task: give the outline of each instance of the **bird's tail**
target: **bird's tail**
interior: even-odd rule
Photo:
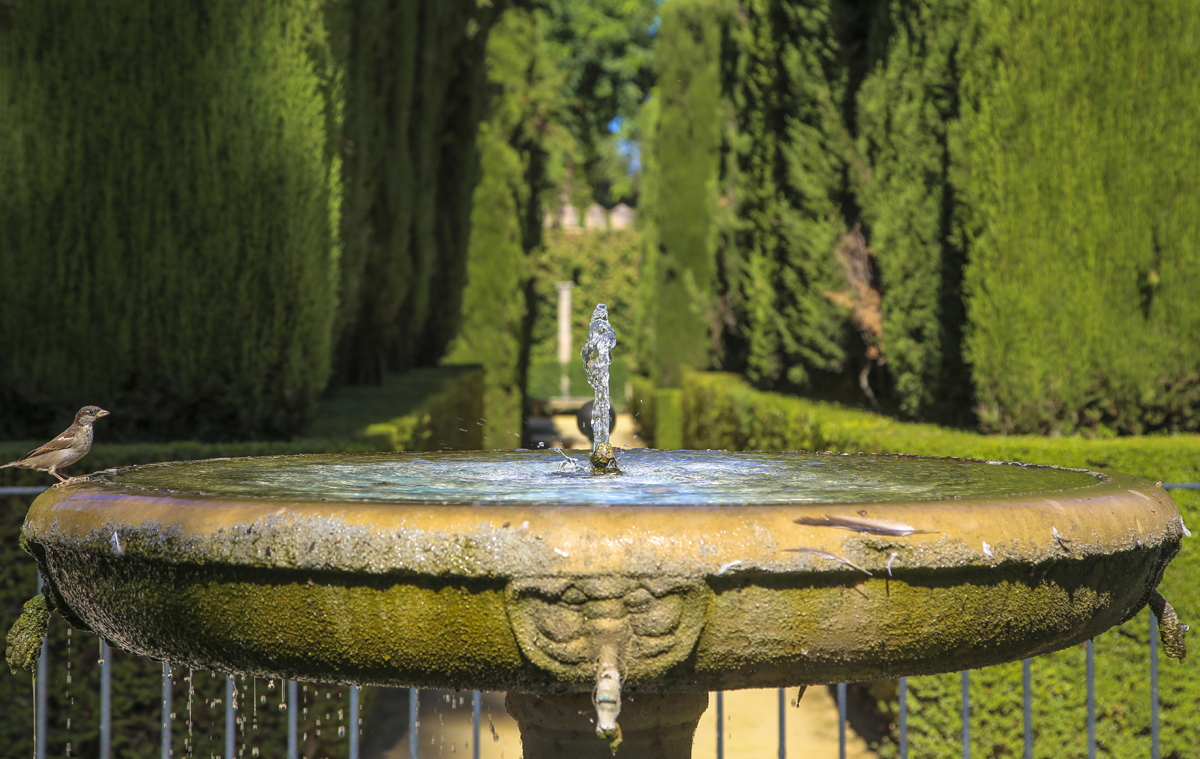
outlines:
[[[16,465],[18,462],[14,461],[6,464],[0,465],[0,469],[4,468],[8,468]]]

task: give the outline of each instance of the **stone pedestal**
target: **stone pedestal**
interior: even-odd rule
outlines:
[[[504,705],[520,727],[524,759],[614,759],[608,741],[596,734],[595,724],[596,712],[589,693],[554,696],[542,696],[509,692]],[[701,692],[677,694],[640,694],[623,696],[619,722],[623,739],[614,755],[619,759],[691,759],[694,733],[700,718],[708,704],[708,693]]]

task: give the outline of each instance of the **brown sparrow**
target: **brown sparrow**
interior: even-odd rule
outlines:
[[[0,466],[0,468],[19,467],[48,472],[58,478],[60,482],[70,481],[58,473],[57,469],[73,464],[85,456],[90,450],[93,440],[93,423],[100,417],[107,416],[109,412],[96,406],[84,406],[76,415],[73,424],[61,434],[44,445],[35,449],[16,461]]]

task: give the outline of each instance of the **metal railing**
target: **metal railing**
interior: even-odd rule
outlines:
[[[100,640],[100,661],[99,759],[111,759],[111,679],[112,651],[108,644]],[[47,645],[45,641],[35,680],[35,758],[42,759],[47,756],[48,717],[47,712]],[[1160,758],[1159,691],[1157,621],[1148,608],[1150,619],[1150,641],[1151,758]],[[234,675],[226,675],[224,704],[225,757],[236,757],[238,725],[238,691]],[[1087,641],[1086,645],[1087,729],[1088,758],[1096,757],[1096,727],[1095,652],[1094,641]],[[171,759],[174,721],[172,710],[173,681],[170,664],[162,663],[162,686],[161,754],[164,759]],[[298,716],[300,709],[297,680],[286,680],[287,759],[298,759]],[[1022,680],[1024,727],[1024,758],[1033,757],[1032,662],[1027,658],[1022,664]],[[347,743],[349,759],[360,759],[360,686],[350,686]],[[908,722],[908,678],[900,677],[898,693],[898,738],[900,759],[908,759],[910,750]],[[409,759],[418,759],[420,727],[419,712],[421,691],[409,688],[408,729],[407,741]],[[968,671],[961,671],[962,759],[970,758],[970,696]],[[845,759],[847,753],[847,685],[839,683],[835,689],[838,714],[838,758]],[[716,728],[715,743],[717,759],[724,759],[726,712],[723,692],[715,693]],[[778,690],[778,758],[787,758],[787,696],[784,688]],[[473,759],[479,759],[482,713],[482,695],[480,691],[471,691]],[[696,741],[707,740],[698,734]]]

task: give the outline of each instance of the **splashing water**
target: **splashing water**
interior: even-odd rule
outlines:
[[[598,304],[592,314],[587,340],[581,351],[589,384],[595,392],[595,399],[592,412],[593,450],[609,443],[609,411],[610,407],[609,384],[609,368],[612,362],[611,352],[617,342],[614,330],[609,322],[606,304]]]

